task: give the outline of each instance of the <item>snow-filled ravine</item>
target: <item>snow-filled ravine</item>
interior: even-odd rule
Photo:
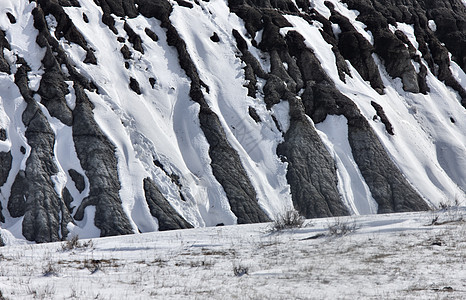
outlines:
[[[78,241],[74,246],[66,242],[30,245],[14,239],[6,230],[0,230],[8,245],[0,249],[0,293],[6,299],[238,299],[463,299],[466,291],[465,271],[466,243],[464,239],[466,228],[464,208],[451,208],[443,211],[348,217],[306,220],[302,228],[290,229],[271,233],[272,223],[190,229]],[[333,229],[347,229],[344,235],[332,234]]]

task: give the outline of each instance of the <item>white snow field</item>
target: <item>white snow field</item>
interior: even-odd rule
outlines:
[[[301,228],[271,232],[272,224],[241,225],[149,233],[78,241],[77,246],[66,249],[71,243],[27,244],[22,240],[17,241],[4,230],[0,231],[8,245],[0,249],[0,291],[5,299],[464,299],[466,295],[466,208],[452,207],[442,211],[362,216],[307,220]],[[330,228],[346,229],[346,235],[331,234]]]

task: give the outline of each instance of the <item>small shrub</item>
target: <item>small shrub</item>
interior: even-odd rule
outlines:
[[[49,277],[50,276],[58,276],[58,269],[53,263],[49,261],[46,265],[43,270],[43,276]]]
[[[82,268],[85,268],[89,270],[91,274],[93,274],[99,271],[104,272],[105,269],[112,268],[116,269],[121,265],[119,265],[117,260],[111,259],[84,259],[86,260],[82,261],[83,265]]]
[[[80,244],[79,241],[79,237],[80,236],[76,235],[69,240],[68,240],[63,244],[62,245],[62,250],[65,251],[74,249],[78,248]]]
[[[91,273],[92,274],[96,273],[97,271],[102,270],[102,261],[97,259],[93,259],[89,260],[86,260],[84,263],[84,267],[88,269]]]
[[[55,293],[55,287],[56,286],[47,284],[45,287],[41,288],[35,288],[28,286],[26,290],[26,292],[30,295],[32,295],[34,299],[52,299]]]
[[[333,224],[329,224],[328,227],[329,235],[332,236],[343,236],[354,232],[358,229],[355,222],[349,223],[351,222],[345,222],[338,218],[337,218]]]
[[[435,225],[443,225],[449,223],[456,223],[465,222],[464,213],[460,208],[461,203],[457,196],[454,201],[448,202],[440,202],[437,209],[432,210],[432,216],[431,221],[427,224],[428,226]]]
[[[248,267],[240,265],[233,267],[233,272],[235,276],[240,277],[244,275],[248,275],[249,269]]]
[[[298,211],[294,210],[289,210],[282,214],[277,216],[274,221],[273,221],[271,230],[272,232],[281,231],[287,229],[300,228],[303,226],[305,219],[304,217],[300,215]]]
[[[68,240],[62,244],[62,248],[61,246],[62,251],[69,251],[79,249],[93,249],[93,244],[92,240],[90,240],[86,242],[81,242],[79,241],[79,237],[80,236],[76,235],[69,240]]]

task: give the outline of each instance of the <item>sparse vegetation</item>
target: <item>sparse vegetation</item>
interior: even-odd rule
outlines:
[[[338,237],[346,235],[355,232],[358,228],[355,222],[354,221],[352,222],[344,221],[340,218],[336,218],[334,222],[328,225],[328,233],[330,236],[334,236]]]
[[[88,269],[89,270],[91,274],[93,274],[100,270],[102,270],[102,260],[92,259],[90,260],[86,260],[84,263],[84,267]]]
[[[75,235],[70,239],[63,243],[61,249],[63,251],[68,251],[80,249],[93,249],[93,244],[92,240],[90,240],[86,242],[82,242],[79,240],[79,236]]]
[[[48,284],[41,288],[39,287],[37,288],[28,286],[26,289],[28,294],[33,296],[34,299],[52,299],[54,294],[55,294],[56,290],[55,286]]]
[[[460,208],[461,204],[457,197],[453,202],[440,202],[438,209],[432,210],[432,214],[430,222],[427,224],[428,226],[437,225],[442,225],[450,223],[465,222],[464,212]]]
[[[442,298],[446,296],[461,300],[463,283],[457,274],[462,271],[464,259],[466,223],[453,223],[446,226],[424,227],[430,213],[411,213],[406,215],[344,217],[313,220],[312,227],[303,227],[299,230],[291,230],[283,234],[271,234],[265,231],[271,225],[261,224],[205,228],[188,231],[163,232],[94,240],[92,251],[78,250],[86,240],[75,239],[69,242],[71,251],[61,251],[63,243],[15,245],[0,248],[0,289],[5,299],[93,299],[148,298],[173,299],[184,298],[223,299],[225,294],[234,295],[248,299],[306,299],[314,289],[319,290],[323,298],[395,299],[418,298]],[[378,290],[368,290],[346,285],[349,279],[360,287],[377,283]],[[362,223],[364,228],[357,234],[352,234]],[[458,213],[465,213],[465,208],[458,208]],[[436,271],[431,273],[422,272],[427,269]],[[303,286],[302,282],[312,283]]]
[[[271,232],[275,232],[284,230],[289,229],[300,228],[304,225],[305,219],[304,217],[300,215],[298,211],[294,210],[289,210],[284,213],[279,215],[278,215],[272,223],[272,226],[270,230]]]
[[[58,276],[59,272],[58,269],[55,264],[54,264],[50,261],[49,260],[43,269],[43,276],[49,277],[50,276]]]
[[[233,272],[235,276],[240,277],[244,275],[248,275],[249,271],[249,267],[248,267],[241,265],[234,265],[233,268]]]

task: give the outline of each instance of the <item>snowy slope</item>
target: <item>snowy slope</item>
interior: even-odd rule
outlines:
[[[158,231],[160,225],[147,202],[143,180],[150,177],[173,209],[193,227],[237,224],[238,217],[233,210],[223,181],[213,168],[209,142],[199,120],[201,105],[193,100],[190,91],[193,81],[180,61],[180,51],[170,43],[171,34],[164,22],[141,13],[134,17],[111,15],[116,33],[103,21],[105,9],[91,0],[78,0],[79,6],[63,6],[63,11],[86,42],[86,46],[95,56],[96,64],[85,62],[88,52],[84,47],[60,35],[60,22],[51,13],[45,16],[47,28],[63,50],[71,66],[94,85],[95,89],[86,89],[85,93],[94,106],[93,113],[98,126],[115,147],[121,205],[133,233]],[[185,43],[187,52],[201,80],[208,88],[203,87],[203,95],[208,106],[218,118],[228,143],[238,155],[261,210],[271,219],[294,206],[288,174],[293,166],[277,154],[278,145],[285,142],[284,137],[290,125],[290,104],[284,97],[272,105],[267,104],[267,79],[258,77],[256,98],[248,95],[245,62],[232,31],[236,30],[244,40],[250,52],[265,73],[272,73],[270,53],[256,46],[262,41],[263,30],[252,37],[244,19],[232,11],[227,0],[168,2],[172,9],[168,20]],[[317,21],[309,22],[298,14],[284,13],[284,20],[290,24],[279,28],[283,38],[292,30],[301,34],[307,47],[312,50],[327,75],[339,91],[354,102],[404,178],[431,208],[446,203],[464,203],[466,199],[466,113],[458,93],[439,79],[422,59],[427,69],[426,81],[430,90],[427,94],[406,92],[400,78],[392,78],[378,55],[372,54],[385,87],[383,95],[373,89],[349,61],[344,61],[352,76],[346,75],[342,82],[333,49],[322,33],[323,25]],[[38,3],[21,0],[1,2],[0,26],[11,49],[3,48],[3,55],[10,66],[11,75],[0,71],[0,127],[6,130],[7,139],[0,142],[0,152],[11,152],[12,165],[5,183],[0,187],[4,235],[23,239],[23,217],[11,217],[9,209],[10,194],[18,172],[24,170],[31,150],[25,135],[26,129],[22,119],[26,104],[15,81],[15,73],[20,66],[19,57],[23,58],[31,70],[27,73],[30,91],[37,92],[45,69],[43,60],[47,52],[36,41],[39,33],[34,25],[33,10]],[[355,215],[377,214],[378,205],[353,155],[348,135],[348,120],[342,115],[328,114],[324,121],[311,125],[318,133],[336,168],[338,192],[349,213]],[[61,198],[65,187],[72,197],[71,207],[79,207],[89,195],[91,182],[76,150],[72,126],[66,125],[50,112],[37,93],[34,98],[55,134],[54,153],[50,153],[58,170],[51,178],[56,194]],[[85,238],[99,237],[102,233],[95,221],[95,203],[85,207],[85,217],[68,222],[69,237],[76,235]],[[370,44],[375,44],[372,34],[358,18],[359,13],[340,1],[332,0],[336,11],[347,18],[354,27]],[[63,64],[61,68],[67,79],[66,105],[73,110],[77,102],[70,70]],[[390,29],[403,31],[418,53],[421,53],[412,25],[399,22]],[[380,119],[376,117],[372,102],[379,104],[392,124],[395,134],[389,135]],[[466,75],[460,66],[451,61],[450,69],[457,82],[466,90]],[[323,0],[315,0],[308,4],[327,19],[332,15]],[[71,168],[84,176],[85,190],[79,191],[69,172]],[[142,50],[135,44],[127,26],[139,37]],[[147,34],[147,28],[157,35],[156,41]],[[251,117],[251,107],[256,113],[260,122]],[[121,48],[127,47],[130,58],[126,57]],[[336,38],[341,30],[333,23]],[[139,91],[129,87],[137,81]],[[420,65],[412,60],[413,67],[419,71]],[[15,23],[8,18],[7,12],[15,17]],[[283,69],[287,71],[292,68],[283,62]],[[140,7],[146,1],[136,1]],[[296,11],[307,13],[301,7]],[[219,41],[213,41],[214,32]]]
[[[307,45],[314,50],[326,71],[330,75],[340,91],[353,100],[369,120],[374,116],[373,108],[369,102],[374,101],[383,106],[397,133],[394,137],[387,134],[382,124],[376,120],[371,123],[379,138],[410,182],[415,186],[420,193],[434,205],[444,202],[448,202],[456,198],[460,201],[464,201],[466,185],[466,157],[463,153],[466,149],[466,112],[461,106],[458,95],[440,82],[429,72],[427,79],[431,91],[428,95],[412,94],[403,91],[400,80],[392,80],[379,62],[378,66],[383,76],[384,83],[387,87],[385,95],[380,95],[352,69],[353,78],[346,76],[346,84],[339,79],[334,57],[331,51],[331,46],[323,39],[318,30],[318,26],[312,26],[300,18],[288,15],[288,19],[308,41]],[[456,68],[458,79],[464,78],[465,74],[461,69]],[[459,121],[454,123],[450,122],[450,117]],[[351,181],[357,176],[349,177]],[[335,125],[325,125],[331,128]],[[351,195],[353,191],[346,191]]]

